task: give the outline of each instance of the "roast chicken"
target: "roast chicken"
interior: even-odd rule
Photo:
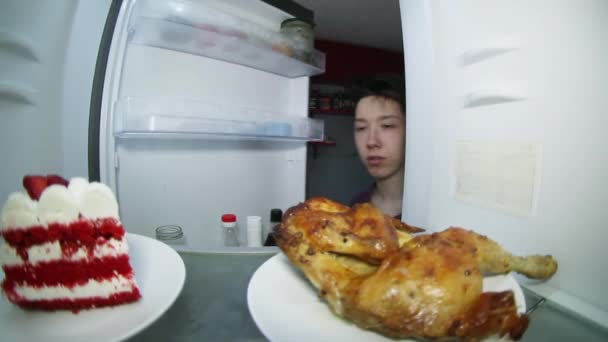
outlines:
[[[372,330],[392,338],[479,340],[492,335],[507,336],[515,340],[519,339],[528,327],[528,317],[524,314],[518,314],[513,292],[482,292],[483,275],[518,272],[531,278],[544,279],[551,277],[557,271],[557,263],[552,256],[513,256],[489,238],[462,228],[452,227],[438,233],[413,235],[422,232],[421,228],[413,227],[385,215],[371,204],[361,204],[349,207],[325,198],[313,198],[287,210],[282,222],[273,229],[277,244],[291,262],[300,269],[337,316],[350,320],[363,329]]]

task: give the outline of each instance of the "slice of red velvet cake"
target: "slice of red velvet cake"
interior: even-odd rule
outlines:
[[[44,176],[25,176],[22,182],[28,194],[17,192],[10,194],[1,212],[0,232],[5,242],[0,246],[0,261],[5,277],[2,286],[3,292],[8,300],[24,308],[51,310],[67,309],[76,311],[82,309],[117,305],[137,301],[141,296],[131,268],[125,231],[119,219],[117,202],[113,193],[106,185],[81,178],[73,178],[69,182],[56,175]]]

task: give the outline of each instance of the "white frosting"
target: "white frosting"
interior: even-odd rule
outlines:
[[[71,178],[67,188],[57,184],[47,187],[41,195],[39,201],[32,201],[28,195],[21,192],[16,192],[9,195],[0,215],[0,229],[25,229],[35,225],[45,226],[52,222],[67,223],[77,220],[79,214],[86,218],[92,219],[101,218],[114,218],[119,220],[117,201],[111,189],[102,183],[94,182],[90,183],[83,178]]]
[[[56,286],[48,286],[36,287],[24,285],[15,287],[15,292],[20,296],[29,300],[42,300],[65,299],[77,299],[95,297],[107,298],[111,295],[123,292],[130,292],[137,287],[134,279],[130,279],[121,275],[119,275],[111,279],[100,281],[90,279],[86,284],[72,287]]]
[[[12,247],[10,247],[7,243],[3,243],[0,247],[0,264],[4,266],[5,265],[12,265],[19,264],[23,263],[21,258],[17,253],[16,249]]]
[[[65,186],[56,184],[46,188],[41,195],[38,202],[38,218],[42,224],[57,223],[62,223],[66,224],[73,221],[78,220],[79,212],[78,204],[75,198],[70,194]]]
[[[73,197],[74,195],[75,200],[79,203],[81,202],[82,194],[86,192],[89,183],[86,179],[79,177],[75,177],[71,179],[70,180],[68,186],[68,191]]]
[[[59,241],[49,242],[43,244],[31,246],[31,247],[27,249],[28,255],[28,261],[32,264],[36,264],[43,261],[58,260],[62,259],[62,252],[61,247]]]
[[[9,211],[3,215],[1,220],[2,228],[9,227],[29,227],[41,224],[40,223],[36,212],[23,211],[13,210]]]
[[[89,258],[89,254],[87,248],[83,247],[78,248],[70,257],[63,257],[61,246],[59,242],[55,241],[33,246],[27,249],[28,258],[28,262],[34,265],[41,262],[58,261],[56,260],[77,261]],[[93,257],[97,258],[110,257],[114,257],[122,255],[127,255],[129,250],[127,242],[124,238],[123,240],[110,239],[106,243],[94,245]],[[6,244],[0,245],[0,264],[10,266],[21,265],[25,264],[22,258],[17,253],[16,249]]]
[[[31,200],[27,194],[20,192],[15,192],[10,195],[3,208],[0,215],[1,227],[8,227],[10,226],[15,227],[30,226],[39,224],[37,213],[37,202]]]
[[[9,195],[9,197],[2,210],[3,215],[6,211],[13,210],[36,210],[37,202],[33,201],[28,195],[22,192],[14,192]]]
[[[80,211],[83,217],[91,219],[110,217],[118,218],[118,205],[115,197],[111,190],[105,185],[101,183],[94,182],[89,184],[87,190],[82,194]]]

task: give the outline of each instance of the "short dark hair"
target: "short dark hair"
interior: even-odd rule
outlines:
[[[405,107],[406,103],[405,96],[405,84],[403,75],[377,75],[375,76],[369,77],[355,82],[354,88],[353,92],[354,92],[357,104],[362,99],[369,96],[375,96],[377,97],[391,99],[399,103],[400,106],[403,113],[405,113]]]

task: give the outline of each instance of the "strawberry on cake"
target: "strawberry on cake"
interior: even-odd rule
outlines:
[[[57,175],[39,176],[24,176],[23,184],[28,193],[18,192],[10,194],[1,212],[0,233],[5,241],[0,247],[0,261],[5,277],[2,283],[2,290],[9,301],[23,308],[50,310],[76,310],[117,305],[136,301],[141,297],[130,263],[125,232],[119,219],[117,202],[113,193],[106,185],[81,178],[72,178],[69,182]]]

